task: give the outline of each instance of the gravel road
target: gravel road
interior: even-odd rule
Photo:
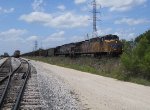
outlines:
[[[78,98],[78,97],[68,83],[65,82],[63,78],[62,78],[58,75],[57,75],[48,68],[43,68],[46,66],[42,66],[41,68],[41,63],[33,62],[31,63],[36,67],[38,79],[39,87],[41,94],[41,96],[43,100],[45,107],[46,105],[47,110],[81,110],[85,109],[83,108],[81,103]]]
[[[41,89],[41,92],[46,104],[49,108],[53,108],[53,110],[58,110],[62,109],[67,110],[78,110],[82,109],[87,110],[85,109],[96,110],[150,110],[150,87],[140,85],[126,82],[119,81],[114,79],[95,75],[75,70],[52,65],[36,61],[31,61],[34,66],[36,67],[38,74],[39,81],[39,85]]]

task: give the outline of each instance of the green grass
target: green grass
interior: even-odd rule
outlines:
[[[150,86],[150,81],[142,78],[129,76],[125,73],[122,67],[120,62],[120,58],[102,58],[100,59],[88,57],[81,57],[72,59],[68,57],[27,57],[30,59],[40,61],[51,64],[60,66],[74,69],[79,70],[84,72],[88,72],[94,74],[109,77],[114,78],[119,80],[131,82],[148,86]]]
[[[131,77],[130,80],[131,82],[144,85],[146,86],[150,86],[150,81],[147,80],[142,78],[137,78]]]

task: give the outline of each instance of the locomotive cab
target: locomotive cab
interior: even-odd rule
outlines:
[[[110,54],[121,54],[122,52],[122,44],[120,40],[119,42],[119,37],[116,35],[108,35],[102,38],[105,46],[104,47],[104,51]]]

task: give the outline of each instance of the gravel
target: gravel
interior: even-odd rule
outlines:
[[[150,110],[150,87],[145,86],[131,83],[127,82],[119,81],[115,79],[91,74],[84,72],[82,72],[75,70],[61,67],[40,62],[36,61],[38,62],[33,61],[32,63],[34,64],[37,69],[39,79],[40,83],[39,83],[42,94],[46,104],[49,106],[49,109],[57,110],[61,109],[65,110],[78,109],[82,109],[80,105],[78,100],[80,100],[83,106],[92,110]]]
[[[79,100],[77,94],[75,94],[74,90],[60,77],[58,75],[51,71],[41,67],[41,65],[34,62],[31,63],[36,67],[37,71],[38,78],[40,91],[41,93],[41,97],[42,97],[45,104],[46,107],[47,105],[47,110],[78,110],[82,110],[82,105]]]
[[[19,66],[21,63],[17,58],[13,58],[12,56],[11,61],[13,70],[14,70],[19,67]]]

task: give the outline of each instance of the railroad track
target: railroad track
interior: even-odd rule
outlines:
[[[39,90],[38,83],[37,83],[38,81],[37,76],[37,72],[35,68],[35,66],[34,68],[31,64],[31,73],[29,77],[30,77],[30,80],[28,80],[26,88],[24,92],[24,94],[20,105],[20,109],[23,110],[21,109],[28,110],[48,110],[46,105],[45,104],[42,100],[43,100],[41,96],[41,94]]]
[[[9,57],[8,59],[7,59],[1,64],[0,69],[0,81],[1,83],[4,79],[5,81],[6,76],[7,78],[12,68],[11,67],[11,62],[10,64],[11,60]]]
[[[0,70],[0,110],[4,110],[8,109],[15,110],[19,109],[20,104],[21,100],[22,96],[23,98],[23,93],[25,89],[25,87],[27,83],[28,78],[31,70],[31,67],[27,60],[20,59],[21,64],[14,70],[12,70],[11,58],[9,58],[1,65]]]

